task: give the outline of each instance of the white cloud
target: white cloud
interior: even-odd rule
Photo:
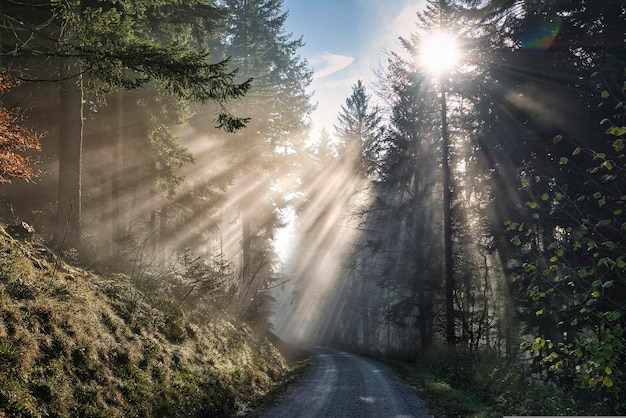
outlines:
[[[315,70],[313,78],[316,79],[326,77],[347,67],[354,61],[354,57],[344,55],[334,54],[326,52],[322,55],[311,58],[311,64]]]
[[[418,4],[406,6],[395,18],[393,21],[392,26],[395,36],[397,37],[401,36],[407,38],[413,33],[417,31],[417,12],[423,9],[422,3],[418,3]]]

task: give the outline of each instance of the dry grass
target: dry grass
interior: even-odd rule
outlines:
[[[115,417],[119,416],[162,417],[231,416],[241,409],[253,407],[270,391],[280,385],[290,370],[282,355],[264,336],[260,336],[245,326],[220,319],[202,326],[191,324],[180,314],[167,309],[167,301],[161,301],[160,309],[136,297],[135,291],[123,276],[105,278],[61,262],[45,248],[14,240],[0,227],[0,417],[70,417]]]

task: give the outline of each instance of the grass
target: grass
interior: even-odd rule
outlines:
[[[490,351],[472,351],[461,348],[451,349],[440,348],[412,361],[403,361],[380,359],[397,372],[417,393],[426,403],[432,416],[443,417],[491,418],[506,416],[540,416],[615,415],[609,405],[596,402],[587,396],[588,391],[574,388],[566,390],[545,379],[531,379],[527,370],[518,363],[507,360]]]
[[[14,240],[0,228],[0,417],[123,417],[167,417],[233,416],[239,411],[253,409],[296,377],[303,363],[284,348],[289,363],[268,337],[223,317],[202,325],[192,323],[165,301],[151,305],[131,291],[124,275],[103,277],[57,260],[45,247]]]
[[[449,417],[486,417],[489,409],[487,405],[483,404],[479,399],[464,391],[453,387],[446,378],[430,371],[423,364],[416,362],[408,362],[377,358],[377,360],[384,362],[406,381],[426,403],[429,415],[442,418]]]

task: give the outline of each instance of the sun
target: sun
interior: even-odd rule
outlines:
[[[449,33],[445,32],[434,32],[425,36],[422,40],[420,46],[418,60],[419,64],[425,66],[431,73],[440,74],[453,68],[458,62],[460,58],[460,51],[456,37]]]

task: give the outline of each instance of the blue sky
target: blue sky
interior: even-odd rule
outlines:
[[[341,106],[351,93],[351,88],[359,78],[364,81],[370,94],[374,94],[371,83],[375,80],[374,71],[384,57],[384,50],[398,50],[397,36],[406,36],[415,30],[416,12],[424,5],[424,0],[284,0],[284,6],[290,12],[285,27],[296,38],[302,36],[306,45],[300,51],[300,55],[307,60],[315,72],[312,88],[315,92],[314,101],[318,103],[318,108],[312,116],[316,131],[325,125],[330,131]]]

